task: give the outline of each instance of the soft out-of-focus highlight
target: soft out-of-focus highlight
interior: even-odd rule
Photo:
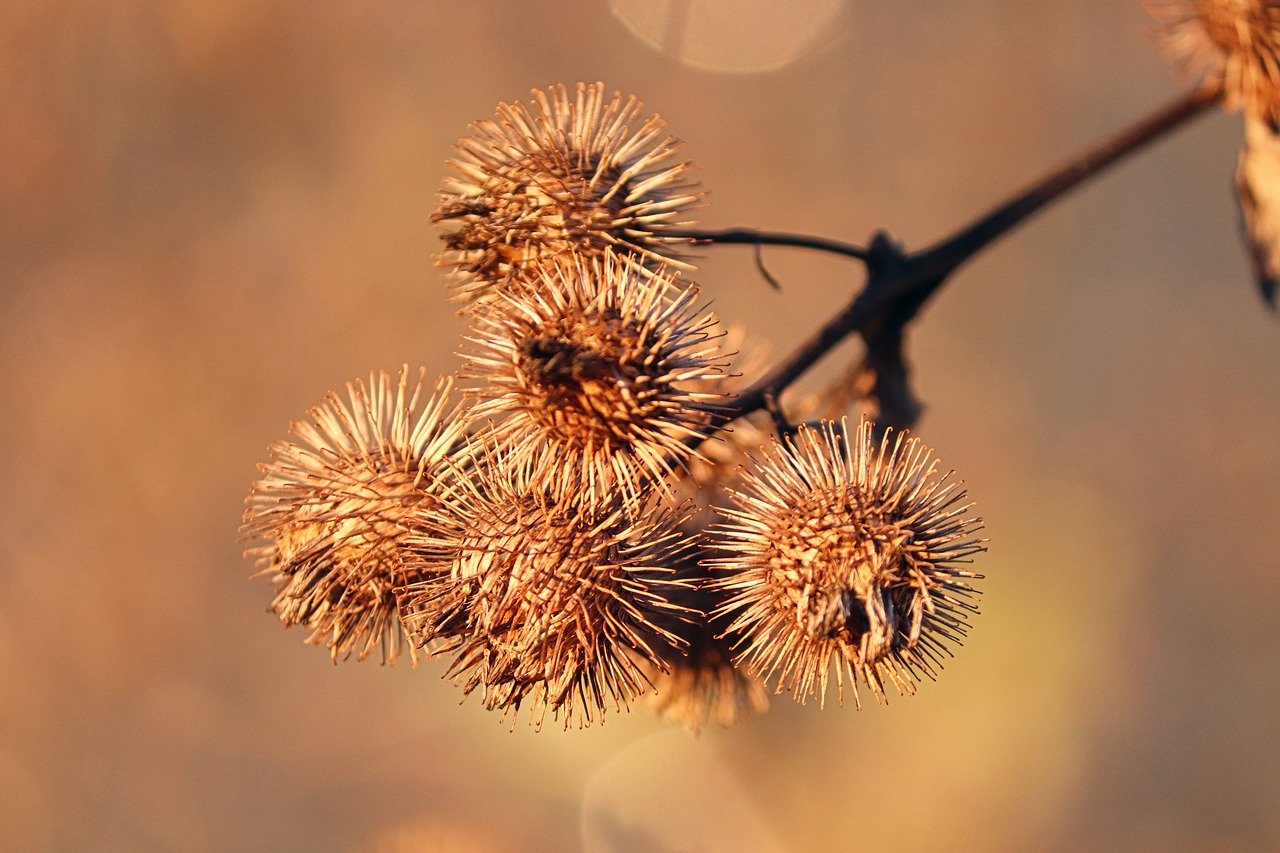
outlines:
[[[805,0],[784,4],[755,0],[610,0],[610,9],[631,34],[651,48],[690,68],[723,73],[763,73],[783,68],[847,32],[847,0]]]

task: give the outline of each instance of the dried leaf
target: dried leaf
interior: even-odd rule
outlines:
[[[1249,116],[1246,120],[1246,142],[1241,154],[1236,183],[1245,236],[1262,296],[1270,308],[1277,309],[1277,292],[1280,287],[1280,135],[1271,124]]]

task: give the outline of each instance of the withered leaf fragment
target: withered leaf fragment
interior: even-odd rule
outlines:
[[[1250,117],[1246,121],[1246,140],[1240,159],[1236,179],[1237,195],[1242,217],[1243,232],[1251,258],[1258,286],[1264,300],[1273,311],[1277,308],[1277,292],[1280,285],[1280,136],[1276,127],[1262,120]]]

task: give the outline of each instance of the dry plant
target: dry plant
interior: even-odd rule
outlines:
[[[331,397],[275,446],[249,496],[242,535],[277,590],[269,609],[340,659],[380,654],[389,664],[405,646],[413,657],[447,657],[446,675],[490,710],[581,727],[648,694],[659,713],[693,729],[765,710],[772,692],[801,701],[865,687],[882,703],[933,678],[969,630],[978,591],[970,564],[987,546],[962,486],[909,431],[920,414],[906,359],[906,332],[919,311],[961,265],[1033,214],[1112,164],[1218,103],[1243,111],[1249,132],[1237,179],[1248,241],[1265,301],[1274,309],[1280,257],[1280,0],[1150,0],[1164,48],[1197,76],[1191,91],[1087,151],[931,247],[910,252],[880,232],[865,247],[819,237],[741,229],[695,230],[687,219],[704,197],[665,122],[632,98],[595,84],[534,90],[530,103],[503,104],[461,141],[433,219],[448,226],[439,260],[470,329],[460,371],[425,394],[422,373],[378,374]],[[866,281],[854,297],[792,353],[765,369],[746,361],[739,368],[714,315],[701,307],[686,249],[727,244],[783,245],[842,255],[863,264]],[[806,402],[782,397],[823,355],[854,335],[865,344],[858,359],[826,393]]]

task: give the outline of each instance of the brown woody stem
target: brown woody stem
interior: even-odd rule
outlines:
[[[789,245],[834,252],[866,261],[868,273],[865,286],[847,306],[831,318],[795,351],[721,411],[731,419],[765,408],[768,400],[777,398],[787,387],[848,336],[856,332],[868,338],[899,340],[901,334],[885,333],[891,327],[904,328],[961,265],[1040,210],[1116,162],[1180,126],[1220,99],[1221,88],[1206,87],[1182,96],[1079,155],[946,238],[918,252],[907,253],[881,232],[866,250],[819,238],[731,229],[724,231],[688,231],[682,235],[699,242]]]
[[[929,266],[945,276],[988,245],[1058,198],[1125,157],[1180,126],[1219,100],[1222,94],[1221,87],[1205,87],[1181,96],[1068,162],[951,236],[920,253]]]

